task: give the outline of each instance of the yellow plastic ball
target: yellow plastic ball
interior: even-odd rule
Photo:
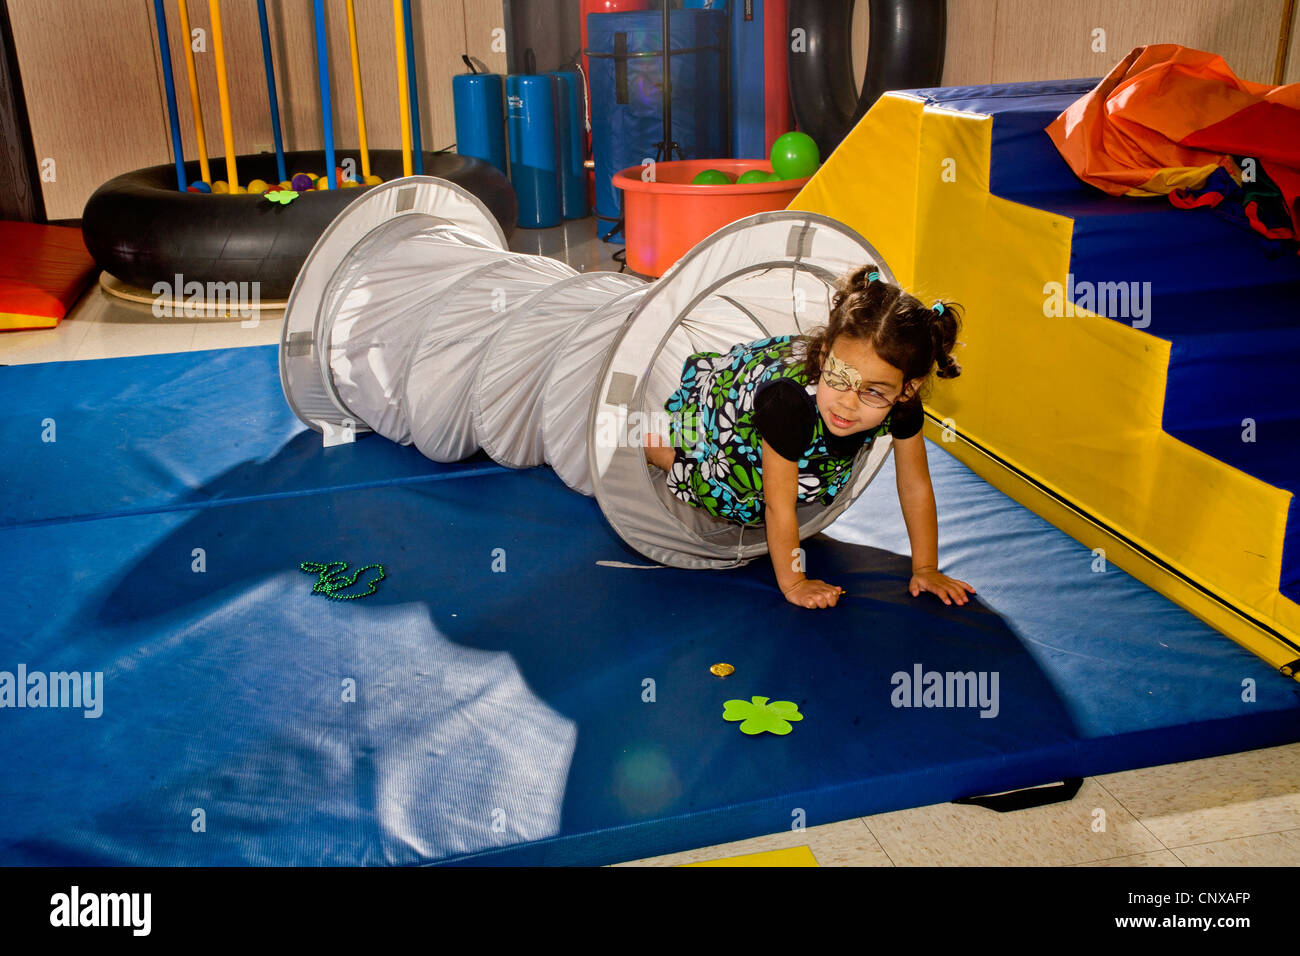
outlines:
[[[377,175],[372,174],[365,177],[365,184],[369,186],[378,185],[383,182],[382,178]]]
[[[359,188],[361,184],[353,180],[345,180],[341,183],[343,188]]]
[[[212,192],[215,194],[228,194],[230,191],[229,185],[226,181],[220,180],[212,182]]]
[[[251,194],[260,194],[266,192],[270,186],[266,181],[259,179],[254,179],[247,184],[247,192]]]
[[[292,186],[291,182],[286,180],[280,183],[278,187],[280,191],[288,191],[292,190]]]

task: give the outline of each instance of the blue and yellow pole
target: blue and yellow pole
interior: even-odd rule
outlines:
[[[314,0],[314,11],[317,60],[322,110],[324,142],[326,157],[326,175],[329,190],[338,188],[335,160],[334,138],[332,120],[332,106],[328,68],[328,52],[324,0]]]
[[[155,13],[163,75],[168,108],[171,134],[179,191],[185,192],[187,188],[183,151],[172,69],[171,55],[168,37],[163,0],[154,0]]]
[[[418,76],[416,66],[414,33],[415,29],[410,0],[403,0],[406,46],[407,70],[409,90],[412,137],[412,147],[414,155],[414,173],[423,174],[422,145],[418,88]]]
[[[277,163],[279,182],[285,182],[288,178],[284,155],[281,124],[270,41],[266,4],[265,0],[258,0],[258,12],[270,110]]]
[[[398,76],[399,106],[403,157],[403,176],[412,176],[412,140],[408,77],[403,8],[403,0],[393,0],[393,11],[395,35],[395,54]]]

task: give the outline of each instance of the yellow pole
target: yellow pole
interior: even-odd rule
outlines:
[[[403,161],[403,176],[411,176],[413,171],[412,156],[412,136],[410,120],[408,80],[406,58],[405,29],[402,5],[402,0],[393,0],[400,111],[401,112]]]
[[[364,186],[371,173],[367,140],[357,36],[355,20],[354,0],[347,0],[347,17],[359,137],[362,168],[362,183]]]
[[[187,0],[179,0],[180,24],[185,50],[185,56],[198,150],[198,157],[201,169],[201,179],[210,185],[212,181],[210,173],[201,105],[197,81],[190,24],[187,7]]]
[[[236,166],[232,122],[231,118],[221,22],[219,0],[209,0],[209,8],[213,38],[213,44],[216,67],[225,154],[230,193],[239,192],[238,176]]]

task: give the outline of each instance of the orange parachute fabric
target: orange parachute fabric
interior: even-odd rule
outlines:
[[[1251,158],[1281,194],[1292,235],[1300,235],[1300,83],[1274,87],[1239,79],[1219,55],[1171,44],[1155,44],[1135,48],[1093,90],[1077,101],[1048,126],[1046,131],[1077,176],[1111,195],[1148,196],[1198,189],[1221,167],[1238,186],[1255,172],[1244,159]]]

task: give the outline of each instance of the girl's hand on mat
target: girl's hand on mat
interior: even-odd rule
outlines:
[[[909,590],[913,597],[918,596],[923,590],[936,594],[947,604],[955,602],[961,606],[969,602],[966,591],[975,592],[975,588],[966,582],[949,577],[934,569],[924,569],[913,574],[909,584]]]
[[[823,608],[835,606],[844,590],[820,580],[804,579],[782,591],[788,601],[799,606],[809,608]]]

